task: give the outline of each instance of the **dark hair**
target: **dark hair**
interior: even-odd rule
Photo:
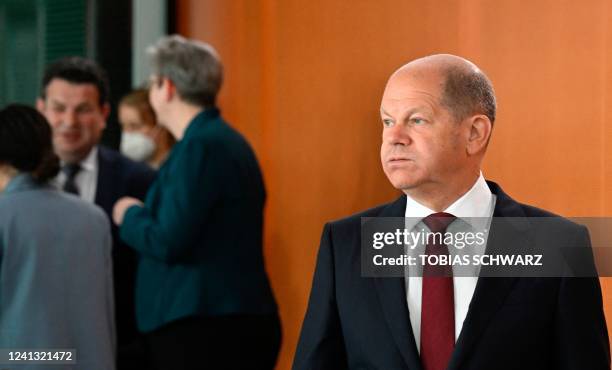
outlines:
[[[43,115],[33,108],[19,104],[11,104],[0,111],[0,163],[7,164],[22,172],[29,172],[37,182],[43,183],[56,176],[60,168],[59,159],[53,150],[52,134],[50,126]]]
[[[493,125],[496,117],[496,100],[494,91],[491,83],[485,74],[478,70],[463,67],[451,66],[443,72],[445,79],[441,101],[452,113],[456,120],[462,120],[472,114],[482,114],[486,115]]]
[[[42,86],[40,94],[43,99],[46,98],[46,88],[53,79],[62,79],[75,84],[92,84],[96,86],[99,94],[99,101],[100,107],[109,101],[109,85],[106,73],[98,64],[91,60],[80,57],[73,56],[60,59],[47,66],[45,70],[42,82]]]

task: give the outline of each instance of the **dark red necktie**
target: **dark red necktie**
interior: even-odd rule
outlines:
[[[429,265],[425,264],[423,268],[421,323],[420,353],[423,370],[445,370],[450,360],[454,348],[455,342],[454,296],[452,270],[452,266]],[[441,212],[430,215],[423,220],[432,233],[442,233],[442,238],[430,236],[425,251],[427,255],[449,255],[448,248],[440,239],[444,241],[444,234],[448,225],[456,219],[453,215]]]

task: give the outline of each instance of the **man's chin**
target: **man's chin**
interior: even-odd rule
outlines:
[[[55,151],[58,156],[63,162],[70,163],[76,163],[82,161],[89,153],[89,149],[85,152],[82,150],[60,149],[58,147]]]
[[[396,181],[391,180],[390,183],[391,181],[392,186],[399,190],[404,191],[409,191],[414,189],[420,185],[420,182],[416,180],[409,180],[404,179]]]
[[[404,169],[386,169],[385,172],[387,178],[392,186],[399,190],[410,190],[420,185],[424,182],[424,177],[420,170],[415,169],[408,171]]]

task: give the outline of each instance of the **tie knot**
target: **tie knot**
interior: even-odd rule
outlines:
[[[446,228],[457,218],[453,215],[448,213],[442,212],[441,212],[431,214],[423,219],[423,221],[430,231],[435,233],[440,232],[445,232]]]
[[[67,164],[63,167],[62,171],[65,173],[68,178],[74,178],[76,175],[81,169],[81,165],[78,163],[70,163],[72,164]]]

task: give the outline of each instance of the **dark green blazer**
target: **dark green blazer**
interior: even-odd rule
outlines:
[[[176,144],[147,195],[144,207],[133,206],[127,210],[120,232],[120,237],[140,254],[136,286],[136,313],[139,330],[149,332],[165,324],[185,317],[236,314],[267,314],[276,312],[276,305],[264,267],[262,251],[262,233],[265,192],[261,173],[254,153],[244,138],[224,122],[215,107],[199,113],[189,125],[182,139]]]

